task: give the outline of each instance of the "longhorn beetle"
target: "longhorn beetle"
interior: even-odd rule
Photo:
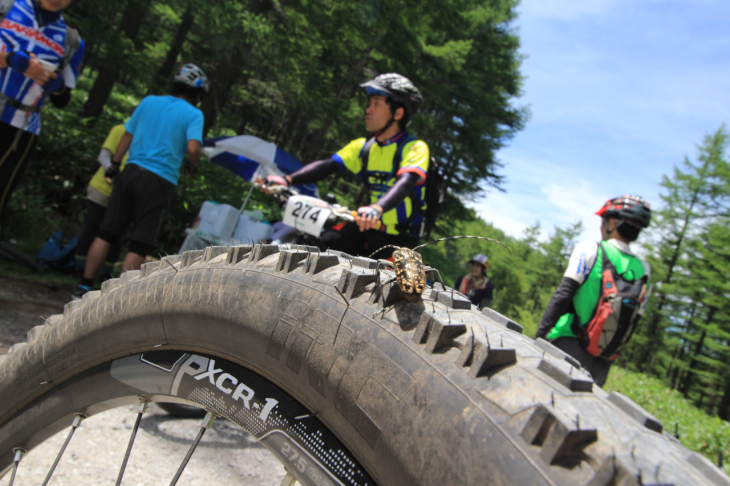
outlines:
[[[499,244],[503,246],[507,249],[511,257],[511,252],[507,246],[500,242],[491,238],[476,236],[453,236],[439,239],[417,246],[411,250],[407,248],[390,245],[385,246],[370,255],[370,257],[387,248],[396,248],[392,256],[393,260],[392,265],[396,274],[396,279],[402,294],[407,301],[414,302],[420,299],[426,287],[426,269],[424,266],[421,254],[417,252],[420,248],[446,240],[467,238],[488,240]],[[379,260],[379,263],[390,266],[390,262],[383,260]],[[431,270],[439,273],[435,268]]]

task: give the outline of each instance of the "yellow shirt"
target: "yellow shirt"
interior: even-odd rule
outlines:
[[[108,198],[111,194],[113,186],[106,181],[104,177],[105,170],[104,167],[100,167],[92,178],[89,184],[89,189],[93,189],[107,200],[103,203],[92,197],[92,190],[88,191],[89,198],[100,204],[106,206],[106,202],[108,202]],[[102,146],[102,148],[110,151],[113,155],[125,132],[124,124],[119,124],[112,128]],[[128,158],[128,152],[122,160],[120,169],[123,170]]]
[[[335,154],[333,159],[358,176],[365,182],[369,190],[371,204],[376,203],[395,183],[396,177],[405,172],[416,172],[420,177],[411,194],[395,208],[385,213],[381,219],[385,227],[385,233],[399,235],[396,225],[410,223],[414,227],[421,222],[425,208],[425,185],[429,162],[429,148],[425,142],[418,140],[411,140],[403,146],[401,162],[397,173],[393,174],[393,165],[400,136],[407,137],[406,132],[402,132],[395,139],[387,142],[383,145],[376,143],[372,145],[368,157],[368,168],[363,172],[361,156],[362,150],[367,140],[363,138],[354,140]],[[412,217],[415,203],[420,207],[421,211]]]

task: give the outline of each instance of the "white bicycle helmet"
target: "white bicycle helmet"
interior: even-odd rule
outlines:
[[[203,70],[196,65],[188,62],[179,69],[174,78],[173,82],[183,84],[191,88],[202,88],[207,95],[209,92],[209,82],[207,77]]]

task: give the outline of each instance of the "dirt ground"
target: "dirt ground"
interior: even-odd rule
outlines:
[[[207,431],[179,481],[179,485],[207,484],[226,485],[281,485],[286,473],[282,465],[260,444],[247,433],[224,419],[218,419],[211,429]],[[84,485],[113,484],[116,480],[136,417],[136,406],[118,408],[92,417],[84,421],[74,435],[49,484],[54,485]],[[174,419],[153,404],[143,418],[122,483],[128,485],[150,485],[169,484],[199,430],[200,419]],[[64,304],[70,300],[73,284],[31,281],[18,278],[0,276],[0,353],[5,353],[13,344],[25,341],[27,331],[43,322],[43,318],[63,312]],[[15,485],[37,485],[42,483],[68,433],[62,431],[22,459]]]
[[[61,283],[23,280],[19,278],[0,276],[0,354],[5,354],[10,346],[16,343],[26,341],[26,334],[32,327],[43,324],[43,319],[55,314],[63,313],[64,306],[70,299],[74,288],[73,284],[65,282]]]

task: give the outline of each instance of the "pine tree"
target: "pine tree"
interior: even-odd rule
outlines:
[[[658,352],[664,349],[664,330],[674,325],[672,303],[672,286],[682,268],[680,264],[688,244],[699,231],[701,226],[726,207],[729,191],[727,175],[729,171],[726,156],[728,137],[724,125],[713,134],[706,137],[704,142],[698,149],[699,153],[696,162],[686,158],[681,169],[675,168],[672,178],[665,177],[662,183],[665,193],[661,195],[664,205],[658,211],[654,211],[652,225],[648,232],[650,237],[646,249],[651,252],[649,259],[652,269],[653,294],[651,304],[635,336],[629,352],[635,367],[649,372]]]

